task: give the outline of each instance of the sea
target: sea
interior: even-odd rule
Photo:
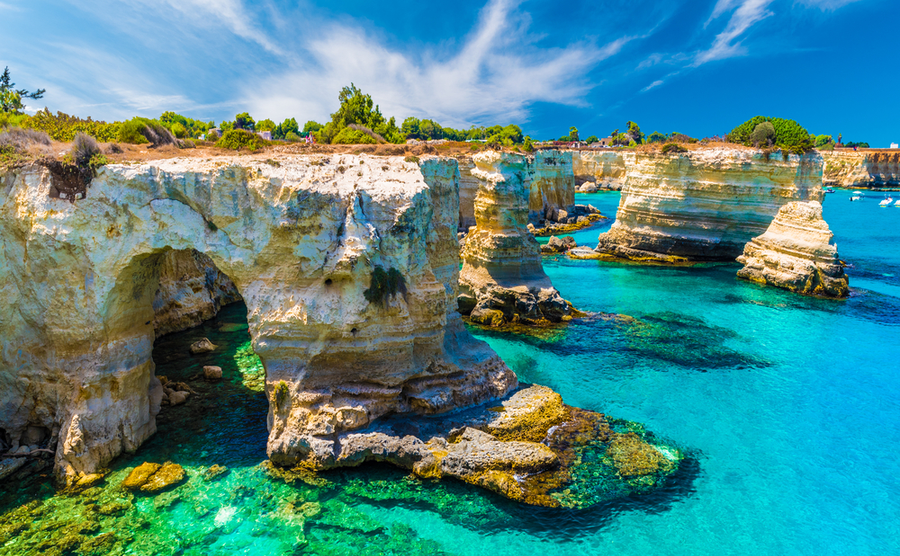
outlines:
[[[423,480],[386,465],[369,465],[311,476],[284,476],[266,466],[266,403],[263,368],[250,346],[244,305],[233,304],[199,328],[159,338],[153,351],[158,375],[189,382],[196,392],[186,405],[165,408],[158,419],[158,432],[134,453],[115,459],[103,483],[82,492],[57,492],[46,475],[0,488],[0,554],[296,555],[375,555],[440,554],[467,556],[584,555],[900,555],[900,208],[878,206],[883,195],[870,192],[859,202],[849,202],[849,190],[827,194],[823,209],[850,278],[851,296],[845,300],[816,299],[736,279],[737,263],[668,267],[545,258],[544,267],[559,292],[580,310],[627,317],[578,320],[557,333],[537,337],[470,329],[501,355],[523,382],[546,385],[561,393],[567,403],[638,423],[682,449],[687,459],[660,489],[580,511],[527,507],[460,482]],[[188,479],[179,488],[156,495],[134,495],[119,486],[136,464],[168,461],[183,465]],[[597,236],[613,223],[620,193],[577,194],[576,202],[592,204],[610,219],[573,235],[579,245],[595,246]],[[201,358],[187,355],[187,346],[201,337],[209,337],[220,349]],[[224,381],[213,384],[191,380],[209,363],[223,367]]]

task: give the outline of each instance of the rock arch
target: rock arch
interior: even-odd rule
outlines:
[[[152,300],[160,256],[169,249],[197,249],[235,282],[248,308],[248,322],[254,348],[266,367],[268,396],[274,402],[276,389],[289,393],[282,404],[269,403],[269,456],[281,463],[308,461],[327,466],[338,435],[390,412],[434,413],[500,396],[516,385],[515,376],[486,345],[466,334],[455,311],[459,262],[456,243],[459,173],[454,160],[431,159],[419,165],[396,158],[346,156],[283,158],[278,166],[246,157],[227,160],[172,160],[105,167],[88,189],[86,198],[73,203],[51,197],[52,180],[48,170],[34,165],[6,174],[0,183],[0,314],[6,336],[0,355],[0,423],[13,436],[29,425],[46,426],[57,441],[56,470],[68,479],[97,470],[122,451],[135,449],[156,429],[151,394],[153,325]],[[403,292],[389,292],[376,302],[365,295],[376,269],[393,270],[403,277]]]

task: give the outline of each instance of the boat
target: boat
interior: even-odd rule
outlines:
[[[883,207],[887,207],[892,205],[894,202],[893,198],[886,196],[884,200],[880,201],[879,206]]]
[[[862,195],[858,195],[854,193],[849,199],[851,201],[859,201],[862,199]]]
[[[824,190],[824,193],[833,193],[836,191],[831,187],[829,187]]]

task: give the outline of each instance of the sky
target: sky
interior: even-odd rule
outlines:
[[[352,83],[371,95],[386,116],[430,118],[450,128],[515,123],[535,139],[557,138],[577,126],[582,137],[606,135],[634,120],[644,132],[678,132],[697,137],[720,135],[756,115],[796,119],[813,134],[843,135],[844,141],[866,141],[876,148],[900,141],[900,111],[896,101],[900,80],[896,67],[900,5],[898,0],[633,0],[550,1],[544,0],[461,0],[439,3],[417,1],[155,0],[0,0],[0,68],[8,65],[17,88],[48,89],[43,99],[25,102],[30,112],[44,107],[108,122],[137,116],[156,117],[169,110],[194,118],[219,122],[246,110],[255,118],[326,121],[337,108],[339,89]]]

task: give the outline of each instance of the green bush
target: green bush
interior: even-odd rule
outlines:
[[[667,140],[667,136],[657,131],[655,131],[648,136],[648,143],[661,143]]]
[[[293,142],[298,142],[302,140],[302,137],[301,137],[297,134],[291,131],[286,134],[285,139],[286,141]]]
[[[187,128],[178,121],[171,126],[170,130],[175,137],[180,139],[184,139],[188,133]]]
[[[334,144],[377,144],[378,141],[361,130],[345,127],[336,135],[334,137],[331,142]]]
[[[90,166],[93,159],[96,155],[102,156],[100,147],[95,139],[83,133],[79,132],[75,136],[73,140],[73,145],[70,154],[76,165],[83,167]]]
[[[762,122],[756,126],[756,127],[750,136],[749,141],[753,146],[767,146],[775,144],[776,136],[775,129],[771,122]]]
[[[108,123],[100,121],[94,121],[90,118],[84,119],[58,112],[54,115],[45,109],[37,112],[34,116],[22,121],[21,126],[45,132],[55,141],[68,142],[74,140],[75,135],[80,132],[93,137],[100,141],[107,142],[115,140],[120,124],[116,123]]]
[[[677,143],[666,143],[662,148],[662,153],[668,154],[671,153],[681,153],[688,152],[688,149],[682,146]]]
[[[767,122],[772,125],[775,133],[774,145],[791,152],[800,153],[810,150],[813,146],[809,132],[795,121],[788,119],[757,116],[739,125],[728,134],[728,141],[752,146],[753,142],[751,136],[760,124]]]
[[[120,124],[116,138],[116,141],[123,143],[138,144],[143,144],[150,143],[156,146],[175,143],[176,139],[168,129],[157,121],[139,117],[136,117]]]
[[[274,399],[276,408],[280,409],[283,408],[289,396],[289,389],[285,381],[282,380],[277,383],[274,389]]]
[[[223,133],[222,137],[216,142],[216,147],[234,150],[238,150],[245,149],[253,151],[258,150],[265,146],[267,142],[256,134],[251,132],[239,129],[233,129]]]
[[[364,291],[364,298],[371,303],[378,303],[383,304],[389,295],[395,295],[399,292],[405,290],[405,280],[399,271],[391,267],[387,272],[381,267],[375,267],[371,276],[370,287]]]

